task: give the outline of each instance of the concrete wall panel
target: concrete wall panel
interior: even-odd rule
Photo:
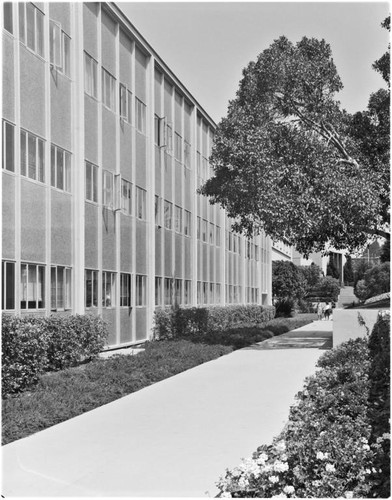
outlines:
[[[131,125],[125,122],[120,122],[120,166],[121,174],[126,180],[130,181],[132,177],[132,129]]]
[[[115,172],[116,168],[116,148],[112,146],[116,145],[116,115],[112,112],[104,107],[102,109],[102,164],[103,168],[110,171]]]
[[[209,281],[211,282],[215,282],[215,258],[214,251],[215,253],[215,248],[211,246],[209,248],[209,264],[210,262],[209,269]]]
[[[146,188],[146,137],[136,131],[136,178],[135,182],[139,187]]]
[[[98,210],[99,210],[98,206],[86,202],[85,205],[85,267],[87,268],[96,269],[98,266]]]
[[[46,219],[45,215],[46,209],[46,202],[45,197],[46,187],[29,181],[22,178],[21,181],[21,259],[36,262],[44,262],[46,258],[45,245],[45,240],[46,230],[45,225]]]
[[[164,156],[165,165],[164,166],[164,185],[165,199],[169,201],[173,201],[172,177],[172,171],[173,169],[171,156],[165,153]]]
[[[3,174],[2,185],[2,252],[4,258],[15,259],[15,177],[7,174]]]
[[[85,96],[85,158],[90,161],[96,164],[98,163],[98,103],[90,97]]]
[[[185,256],[184,265],[184,278],[187,279],[191,279],[192,275],[192,270],[191,249],[191,239],[189,238],[184,238],[184,258]]]
[[[136,219],[136,267],[135,274],[147,274],[147,254],[146,256],[147,250],[147,231],[146,222],[141,221]]]
[[[49,13],[50,19],[54,20],[60,23],[63,31],[72,37],[71,30],[71,20],[70,3],[62,2],[49,2]]]
[[[135,58],[135,95],[146,104],[146,75],[147,59],[145,55],[136,47]]]
[[[162,74],[158,71],[156,69],[154,76],[154,107],[155,105],[154,112],[160,117],[161,115],[161,92]]]
[[[172,124],[173,127],[172,104],[172,95],[173,89],[171,85],[166,81],[165,80],[164,87],[164,114],[167,120],[167,122]]]
[[[43,137],[45,134],[45,78],[44,74],[45,68],[45,62],[22,45],[20,45],[20,99],[21,127]]]
[[[205,244],[203,244],[203,250],[202,248],[203,256],[203,265],[202,280],[204,281],[208,281],[208,270],[207,266],[208,252],[208,246]]]
[[[107,322],[109,333],[108,340],[107,338],[107,343],[109,346],[117,344],[116,343],[116,322],[115,309],[109,309],[103,308],[102,311],[102,319],[106,322]]]
[[[105,69],[114,76],[116,73],[115,60],[116,62],[115,41],[116,27],[116,23],[108,16],[104,10],[102,10],[101,19],[101,36],[102,64]]]
[[[131,58],[132,48],[132,40],[120,29],[120,82],[123,84],[127,85],[129,89],[131,89],[132,81]]]
[[[175,234],[175,277],[178,278],[183,278],[182,260],[183,252],[183,243],[182,245],[183,238],[181,235]]]
[[[191,171],[185,168],[184,169],[184,200],[183,207],[189,211],[191,211],[192,210],[193,194],[191,190]]]
[[[161,174],[162,176],[161,167],[161,156],[160,149],[157,145],[155,148],[155,194],[160,195],[161,195],[162,190],[161,189]]]
[[[2,80],[3,89],[2,87],[2,109],[3,117],[11,121],[15,122],[15,94],[14,71],[15,58],[13,40],[3,32],[2,40],[3,44],[2,53],[3,60],[2,71],[3,75]]]
[[[121,237],[120,260],[121,264],[120,265],[121,271],[126,272],[131,272],[132,268],[133,249],[132,240],[132,229],[133,219],[130,217],[125,215],[121,215]]]
[[[136,308],[136,325],[135,340],[144,340],[148,339],[151,333],[146,331],[147,319],[147,313],[146,308]]]
[[[116,234],[115,213],[112,209],[102,208],[102,265],[104,270],[116,270]]]
[[[172,245],[172,235],[171,231],[165,230],[164,231],[164,275],[167,277],[171,277],[173,272],[172,259],[172,254],[173,250]]]
[[[182,96],[175,92],[175,131],[182,136],[182,103],[183,99]]]
[[[133,313],[130,308],[120,308],[120,343],[126,343],[132,341],[132,317]]]
[[[182,206],[182,184],[183,168],[181,164],[177,161],[175,161],[175,203],[178,205]]]
[[[162,241],[161,239],[162,231],[163,230],[156,227],[155,234],[155,275],[160,276],[162,276],[162,266],[161,262],[162,252]]]
[[[72,197],[67,194],[53,190],[52,189],[51,196],[51,261],[53,264],[66,265],[71,266],[73,262],[72,253]]]
[[[52,70],[50,79],[51,93],[51,142],[71,152],[72,144],[71,131],[72,117],[71,108],[72,110],[71,91],[71,81],[67,78]]]
[[[84,46],[84,50],[88,52],[90,55],[96,59],[98,59],[98,43],[97,32],[98,12],[99,4],[95,2],[84,2],[83,5],[83,24]]]

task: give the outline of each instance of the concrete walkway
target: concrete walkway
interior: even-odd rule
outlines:
[[[237,466],[241,458],[250,456],[259,445],[270,442],[283,428],[296,393],[302,388],[304,378],[314,372],[316,363],[332,334],[332,321],[317,321],[300,329],[228,355],[202,365],[36,434],[3,447],[3,462],[2,493],[6,498],[18,496],[33,497],[117,496],[138,497],[214,497],[218,492],[215,483],[226,468]]]

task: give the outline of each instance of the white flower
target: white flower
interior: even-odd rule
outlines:
[[[268,459],[268,455],[264,453],[261,453],[257,459],[258,460],[256,460],[258,464],[264,464]]]
[[[295,490],[293,486],[289,485],[286,485],[283,490],[285,492],[283,493],[289,494],[293,494]]]
[[[232,498],[232,496],[230,492],[224,492],[219,496],[222,498]]]
[[[370,446],[367,444],[365,444],[361,447],[365,450],[370,450]]]
[[[269,476],[268,479],[271,483],[275,484],[275,483],[279,482],[279,477],[277,476]]]
[[[275,447],[277,451],[282,452],[286,450],[286,446],[284,441],[280,441],[276,443]]]
[[[273,470],[273,466],[270,464],[264,464],[266,465],[262,466],[262,471],[265,472],[271,472]]]
[[[283,453],[280,457],[282,461],[287,461],[288,459],[287,454],[285,453]]]
[[[334,465],[328,463],[327,465],[326,463],[326,471],[329,472],[334,472],[335,470],[335,469]]]
[[[366,468],[368,469],[365,469],[365,473],[368,474],[372,473],[371,472],[370,469]]]
[[[362,437],[361,440],[362,443],[367,444],[368,443],[368,439],[364,437]]]
[[[353,493],[352,491],[349,491],[345,492],[345,498],[349,498],[349,499],[353,498]]]
[[[382,438],[385,439],[390,439],[390,433],[383,433]]]
[[[372,473],[377,473],[376,469],[373,467],[372,468]]]
[[[249,483],[245,478],[241,477],[238,482],[238,486],[241,488],[246,488],[249,484]]]
[[[273,469],[278,472],[284,472],[288,470],[289,468],[287,463],[278,460],[276,461],[275,461],[273,465]]]
[[[328,459],[328,453],[324,453],[319,451],[318,453],[317,451],[316,458],[322,460]]]

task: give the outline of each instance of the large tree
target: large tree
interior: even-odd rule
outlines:
[[[359,117],[363,134],[359,133],[352,116],[342,110],[336,96],[342,85],[334,63],[329,45],[323,40],[304,38],[295,45],[282,36],[260,54],[256,62],[252,62],[244,69],[236,99],[230,102],[227,116],[218,125],[210,160],[214,169],[214,176],[203,185],[200,192],[210,197],[211,203],[220,203],[235,220],[233,228],[251,235],[263,230],[274,239],[296,247],[302,254],[307,255],[313,251],[324,251],[329,244],[338,249],[352,250],[366,243],[370,235],[390,237],[385,230],[389,207],[389,130],[380,155],[374,143],[366,148],[363,144],[368,125],[377,126],[374,113]],[[382,97],[374,96],[372,107],[378,109]]]

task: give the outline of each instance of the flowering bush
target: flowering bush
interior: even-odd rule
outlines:
[[[379,459],[384,441],[389,441],[389,433],[384,433],[381,440],[371,441],[372,429],[368,411],[370,359],[367,339],[356,339],[348,342],[326,353],[319,361],[317,374],[306,379],[304,390],[297,394],[296,403],[291,407],[288,425],[271,445],[261,445],[251,459],[243,460],[240,466],[226,472],[217,484],[222,497],[253,497],[292,498],[296,497],[333,498],[339,497],[354,498],[377,496],[381,476],[389,476],[389,470],[383,470]]]

